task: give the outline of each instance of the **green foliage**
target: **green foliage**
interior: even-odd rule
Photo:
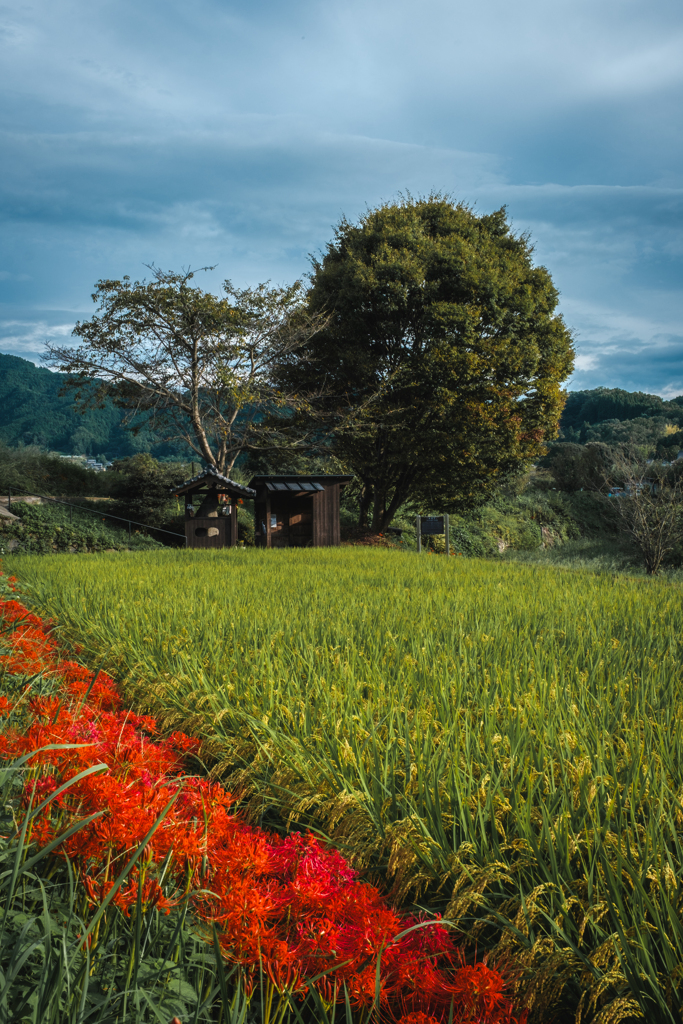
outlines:
[[[529,551],[559,545],[597,531],[603,533],[610,528],[604,520],[604,503],[590,494],[575,496],[583,500],[575,501],[573,496],[557,493],[530,490],[515,497],[498,496],[479,509],[460,517],[451,517],[451,546],[459,554],[480,557],[496,556],[509,549],[516,551]]]
[[[549,467],[558,489],[569,493],[584,490],[597,491],[604,487],[610,473],[614,460],[614,453],[608,445],[598,442],[592,442],[586,445],[571,443],[559,443],[551,445],[549,453],[541,462]]]
[[[50,503],[36,505],[20,502],[12,503],[12,512],[20,517],[20,522],[0,519],[0,547],[4,552],[13,551],[35,554],[50,554],[54,551],[65,552],[93,552],[109,550],[148,549],[162,546],[158,541],[141,533],[139,527],[133,527],[129,538],[127,526],[77,509]],[[103,511],[111,511],[107,504],[102,506]]]
[[[595,538],[600,536],[615,537],[617,529],[606,498],[601,494],[589,491],[560,495],[559,499],[567,509],[570,516],[576,527],[575,533],[570,534],[572,538],[582,537]]]
[[[628,421],[640,417],[663,417],[669,422],[683,424],[683,395],[666,402],[659,396],[636,392],[627,392],[621,389],[611,389],[602,387],[593,390],[569,392],[560,423],[561,428],[568,440],[587,440],[582,432],[588,425],[601,423],[608,420]]]
[[[679,451],[683,449],[683,430],[669,432],[664,436],[659,438],[657,445],[656,454],[656,458],[670,461],[676,458]]]
[[[263,442],[265,415],[275,409],[292,410],[299,398],[273,388],[273,365],[291,356],[318,328],[321,318],[307,312],[300,282],[288,287],[261,286],[237,290],[226,280],[223,296],[216,296],[190,284],[196,272],[172,273],[152,267],[152,281],[98,280],[93,300],[99,307],[92,319],[77,323],[73,333],[82,342],[77,348],[47,345],[49,363],[71,375],[67,383],[80,410],[113,403],[143,424],[226,474],[240,455]]]
[[[168,552],[129,556],[125,568],[111,555],[92,560],[44,559],[39,570],[27,561],[12,566],[31,587],[32,600],[95,660],[108,659],[137,707],[164,718],[170,729],[185,725],[206,738],[205,753],[228,782],[251,790],[254,816],[269,806],[328,833],[362,866],[386,872],[396,897],[442,907],[474,945],[516,958],[535,1021],[561,1020],[630,1019],[640,1011],[653,1024],[680,1021],[683,965],[683,861],[680,840],[683,607],[678,586],[644,579],[547,570],[519,564],[349,548],[305,551]]]
[[[111,450],[113,441],[125,451],[131,450],[124,435],[118,428],[123,415],[111,405],[103,409],[92,410],[85,416],[79,415],[74,409],[70,399],[59,394],[67,379],[61,374],[55,374],[19,357],[2,354],[0,358],[0,440],[11,447],[19,444],[60,450],[66,453],[85,454]]]
[[[16,494],[25,494],[36,493],[52,496],[61,495],[95,495],[106,493],[104,474],[96,473],[86,469],[83,465],[65,460],[49,454],[36,447],[10,448],[0,442],[0,493],[6,495],[11,491]]]
[[[107,475],[108,490],[114,500],[111,511],[122,516],[129,516],[137,521],[151,525],[162,526],[178,516],[178,501],[170,495],[171,489],[190,477],[191,469],[190,463],[159,462],[147,453],[141,453],[128,459],[117,461]]]
[[[585,428],[585,437],[587,442],[600,442],[626,453],[631,457],[643,460],[654,456],[660,444],[667,436],[667,429],[672,424],[664,417],[641,417],[627,421],[609,420]]]
[[[70,454],[96,456],[103,454],[110,459],[126,457],[142,450],[154,450],[158,456],[174,455],[173,447],[161,444],[159,438],[144,426],[136,436],[122,426],[123,412],[109,402],[81,413],[74,406],[72,397],[62,393],[68,381],[68,375],[49,371],[19,357],[0,354],[0,442],[10,447],[27,446]]]
[[[554,434],[563,402],[560,385],[572,367],[571,339],[556,309],[557,295],[547,270],[533,265],[530,240],[513,234],[502,209],[485,217],[436,195],[420,200],[407,199],[370,210],[356,226],[342,219],[321,260],[315,260],[309,300],[313,311],[330,313],[328,328],[313,337],[284,379],[292,385],[324,379],[326,390],[316,408],[334,434],[332,451],[363,483],[360,526],[372,507],[372,529],[381,532],[408,497],[421,496],[447,510],[458,510],[483,500],[499,477],[541,453],[544,437]]]
[[[249,507],[237,506],[238,524],[238,540],[249,547],[255,546],[255,533],[253,507],[253,502],[248,502]]]

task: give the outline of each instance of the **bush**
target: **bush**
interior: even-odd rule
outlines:
[[[129,538],[127,527],[117,525],[110,520],[56,504],[34,505],[21,502],[12,505],[12,510],[22,521],[0,520],[0,548],[40,554],[59,552],[93,552],[107,550],[142,549],[162,547],[159,542],[134,530]]]
[[[253,547],[255,544],[255,534],[253,508],[243,506],[238,504],[237,508],[238,516],[238,540],[245,543],[246,546]],[[249,506],[253,506],[253,502],[249,502]]]
[[[49,454],[37,447],[28,447],[12,449],[0,441],[0,493],[7,494],[11,491],[17,494],[46,494],[50,496],[65,495],[98,495],[106,493],[106,474],[93,472],[82,465]]]
[[[615,526],[608,514],[610,509],[606,498],[592,493],[566,494],[533,490],[515,497],[501,495],[468,516],[452,516],[450,522],[451,550],[472,557],[494,557],[505,550],[528,551],[576,540],[582,537],[615,532]],[[437,538],[429,545],[436,551],[445,550],[444,540]]]
[[[190,466],[184,463],[168,462],[161,463],[145,452],[130,458],[116,461],[112,470],[107,475],[108,490],[116,503],[115,513],[150,525],[163,526],[168,523],[176,524],[180,513],[177,500],[171,496],[171,489],[188,478],[192,472]]]
[[[558,489],[568,493],[589,489],[599,489],[603,484],[613,462],[613,451],[608,445],[595,441],[586,445],[570,443],[560,443],[552,446],[549,454],[544,461],[549,467]]]

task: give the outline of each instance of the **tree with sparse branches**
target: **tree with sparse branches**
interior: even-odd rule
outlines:
[[[99,306],[93,318],[76,324],[73,334],[83,342],[75,348],[47,343],[47,363],[73,376],[70,384],[80,409],[109,400],[128,411],[127,421],[152,427],[166,440],[181,440],[207,464],[228,474],[241,454],[283,444],[296,447],[305,443],[305,435],[286,441],[267,424],[273,413],[285,411],[288,416],[304,407],[311,396],[300,389],[284,389],[274,383],[273,368],[297,352],[326,324],[325,312],[310,312],[300,282],[286,288],[262,284],[254,288],[237,289],[227,280],[221,298],[192,285],[196,271],[164,272],[152,266],[152,280],[99,280],[92,298]]]
[[[614,464],[612,476],[619,485],[609,488],[610,506],[618,526],[635,544],[641,553],[647,575],[656,575],[660,570],[666,558],[676,547],[683,537],[683,467],[664,465],[660,463],[644,464],[621,457]]]

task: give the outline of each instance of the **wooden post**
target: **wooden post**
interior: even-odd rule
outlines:
[[[422,546],[421,543],[421,516],[417,515],[416,518],[416,525],[417,547],[417,553],[421,553]]]
[[[450,532],[449,515],[445,513],[444,518],[445,540],[445,551],[447,558],[450,554]]]
[[[238,529],[237,506],[237,499],[231,497],[231,511],[229,524],[230,536],[230,546],[234,547],[238,546]]]

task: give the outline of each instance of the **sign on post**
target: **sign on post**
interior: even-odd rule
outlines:
[[[423,535],[427,536],[432,535],[445,535],[445,545],[446,555],[449,556],[450,552],[450,541],[449,516],[447,514],[439,516],[416,516],[417,553],[421,553],[422,547],[421,539]]]
[[[445,532],[445,516],[428,516],[426,517],[421,517],[421,529],[422,535],[443,535]]]

